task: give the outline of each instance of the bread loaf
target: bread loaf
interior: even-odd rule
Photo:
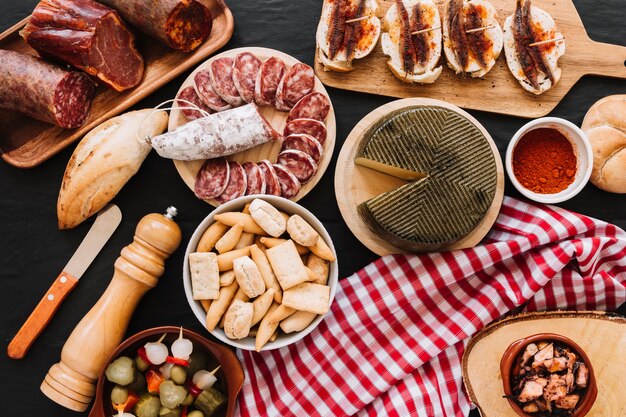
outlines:
[[[151,149],[150,145],[137,139],[158,135],[163,132],[167,126],[168,116],[165,111],[154,112],[145,120],[153,109],[144,109],[123,114],[106,121],[88,133],[77,146],[69,161],[65,171],[57,203],[58,225],[60,229],[69,229],[77,226],[90,216],[96,213],[112,200],[126,183],[137,171]]]
[[[596,103],[589,109],[582,125],[582,129],[588,137],[592,147],[594,156],[593,169],[590,179],[592,183],[602,190],[615,193],[626,193],[626,95],[612,95],[604,98]]]

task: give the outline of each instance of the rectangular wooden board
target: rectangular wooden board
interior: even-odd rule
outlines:
[[[508,70],[503,50],[493,69],[482,79],[458,76],[443,62],[444,70],[434,84],[424,85],[404,83],[393,76],[386,63],[387,57],[383,54],[380,42],[369,56],[354,62],[354,71],[347,73],[326,72],[316,58],[315,72],[325,85],[342,89],[401,98],[420,97],[432,98],[446,101],[467,109],[479,110],[531,118],[544,116],[552,110],[583,75],[590,74],[621,78],[626,78],[626,47],[596,42],[589,38],[572,0],[534,0],[533,4],[550,13],[566,40],[566,53],[559,61],[563,76],[555,87],[541,95],[537,96],[524,90]],[[490,0],[496,9],[500,25],[515,11],[515,0]],[[379,0],[379,10],[383,17],[393,0]],[[446,0],[435,0],[441,13],[445,8]]]
[[[209,7],[213,18],[213,24],[210,36],[200,47],[190,53],[178,52],[163,45],[158,41],[131,28],[136,35],[138,47],[144,58],[145,68],[143,79],[139,85],[121,93],[105,87],[99,87],[92,105],[90,115],[85,124],[77,129],[65,129],[8,111],[0,111],[0,151],[4,160],[11,165],[22,168],[31,168],[40,164],[81,138],[94,127],[127,109],[200,62],[227,43],[231,37],[234,29],[234,20],[231,12],[223,0],[200,0]],[[19,31],[27,22],[27,18],[0,34],[0,49],[4,49],[37,55],[23,40],[19,35]]]

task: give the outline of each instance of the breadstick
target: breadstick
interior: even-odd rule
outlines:
[[[269,288],[265,293],[256,298],[253,302],[253,309],[252,326],[258,323],[267,313],[272,304],[275,290],[273,288]]]
[[[256,223],[270,236],[277,237],[283,234],[286,229],[286,223],[283,217],[277,209],[265,201],[260,199],[255,199],[250,206],[250,214]]]
[[[244,207],[242,211],[242,213],[246,214],[250,214],[250,204],[252,203],[248,202]]]
[[[243,232],[243,223],[237,223],[228,230],[215,244],[215,248],[218,252],[218,253],[222,254],[231,250],[235,247],[239,240]]]
[[[229,270],[221,274],[220,275],[219,279],[220,287],[222,287],[230,285],[235,279],[235,275],[233,270]]]
[[[256,235],[255,237],[255,241],[254,242],[256,246],[264,252],[267,250],[267,246],[261,242],[261,238],[262,239],[265,237]]]
[[[262,320],[261,320],[255,342],[255,349],[259,352],[270,339],[277,328],[280,322],[295,312],[297,310],[281,305],[279,305],[275,310],[268,312]]]
[[[233,282],[231,285],[221,288],[219,293],[219,297],[211,303],[207,313],[206,326],[207,330],[213,331],[230,304],[237,290],[238,286],[237,282]]]
[[[284,243],[288,240],[286,239],[267,237],[260,237],[260,242],[268,248],[271,248],[280,244]],[[309,253],[309,248],[301,245],[294,241],[297,251],[299,255],[305,255]]]
[[[297,243],[303,246],[309,247],[315,245],[320,236],[315,229],[299,215],[295,214],[290,217],[287,223],[287,231],[290,237]]]
[[[226,212],[214,216],[215,220],[220,222],[229,226],[233,226],[238,223],[242,223],[244,226],[243,231],[247,233],[251,233],[265,236],[266,234],[264,230],[256,223],[250,214],[243,213],[237,212]]]
[[[255,262],[260,272],[262,277],[265,282],[266,288],[270,288],[274,289],[273,299],[278,303],[282,303],[282,290],[267,258],[265,254],[257,245],[252,245],[250,251],[252,260]]]
[[[293,314],[287,318],[280,322],[280,327],[284,333],[288,333],[297,332],[303,330],[311,324],[314,319],[318,316],[317,314],[304,311],[298,311]]]
[[[235,246],[234,249],[239,249],[254,244],[255,238],[255,234],[243,232],[239,240]]]
[[[226,233],[229,228],[226,224],[216,221],[208,227],[202,236],[197,246],[196,251],[201,252],[206,252],[211,251],[214,247],[217,241]]]
[[[249,297],[243,292],[241,287],[239,287],[236,292],[227,309],[227,312],[236,300],[238,300],[245,303],[249,301]],[[219,327],[223,329],[224,325],[226,315],[224,314],[221,319],[219,323]]]
[[[307,267],[316,272],[319,277],[319,280],[313,282],[324,285],[326,285],[329,277],[329,261],[325,260],[314,254],[311,254],[308,258],[306,264]]]
[[[251,298],[254,298],[264,293],[266,289],[265,281],[262,277],[257,265],[250,257],[246,256],[236,258],[233,262],[233,269],[235,273],[235,277],[240,287],[247,296]]]
[[[243,248],[224,253],[217,256],[218,267],[220,272],[227,271],[233,269],[233,263],[234,259],[244,256],[250,256],[250,250],[251,246]]]
[[[334,254],[327,244],[326,244],[321,236],[320,236],[315,245],[308,247],[313,253],[321,258],[332,262],[336,260],[336,258]]]
[[[277,338],[278,336],[278,332],[276,329],[272,335],[269,340],[270,342],[274,342]]]
[[[210,306],[213,300],[199,300],[205,312],[208,312]]]

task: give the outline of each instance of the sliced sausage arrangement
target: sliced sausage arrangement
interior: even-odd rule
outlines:
[[[250,52],[242,52],[233,58],[225,57],[214,59],[207,68],[196,73],[191,86],[181,90],[176,99],[192,103],[208,112],[221,112],[247,104],[253,106],[271,106],[280,111],[288,112],[281,150],[275,163],[265,160],[240,164],[233,161],[226,161],[223,157],[207,160],[196,175],[195,194],[203,200],[215,199],[220,204],[244,195],[257,194],[279,195],[287,198],[293,198],[298,194],[302,186],[313,178],[323,157],[327,133],[325,122],[332,106],[327,96],[314,90],[315,78],[313,69],[302,62],[289,67],[277,56],[262,60]],[[183,113],[190,122],[202,117],[199,111],[184,109]],[[184,106],[186,102],[180,101],[179,106]]]

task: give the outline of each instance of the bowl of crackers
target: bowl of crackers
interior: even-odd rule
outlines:
[[[237,348],[260,351],[284,347],[301,339],[311,332],[329,311],[337,288],[338,278],[338,267],[335,249],[328,233],[320,221],[310,212],[298,204],[282,197],[263,195],[250,195],[233,200],[218,207],[201,222],[190,239],[184,258],[183,282],[187,299],[195,315],[211,334],[223,342]]]

